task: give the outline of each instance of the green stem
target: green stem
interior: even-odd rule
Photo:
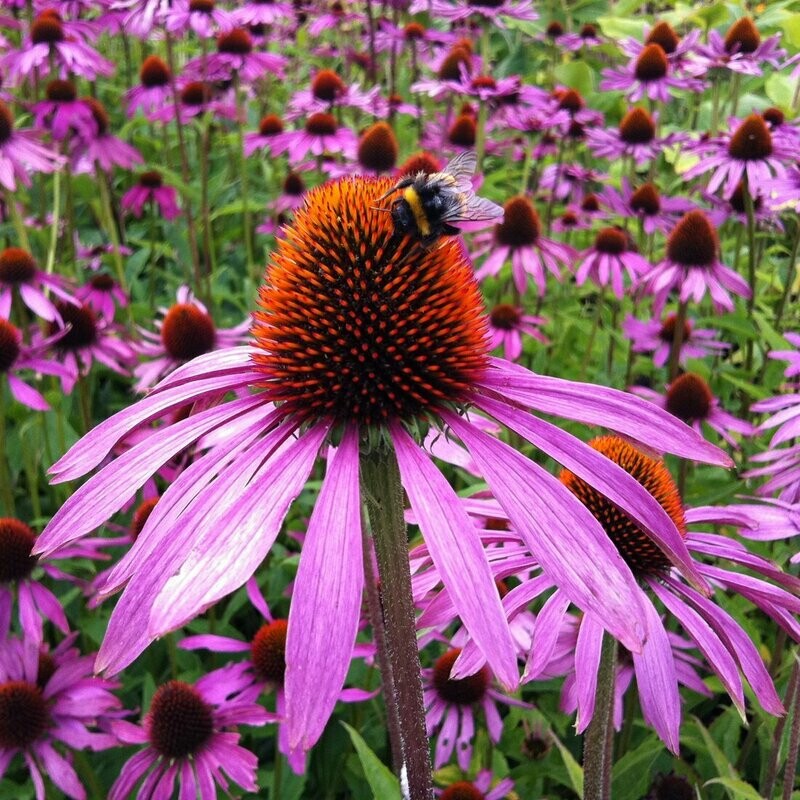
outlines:
[[[127,295],[128,290],[120,246],[120,237],[113,214],[109,189],[105,174],[98,165],[95,170],[98,188],[100,192],[101,210],[104,226],[112,243],[113,251],[113,258],[118,282]]]
[[[756,275],[758,266],[755,239],[755,217],[754,202],[749,182],[746,178],[743,182],[743,195],[747,219],[748,255],[748,281],[750,289],[750,296],[747,302],[747,314],[751,324],[754,324],[753,316],[756,299]],[[753,342],[752,338],[748,340],[746,351],[745,369],[749,372],[752,368],[753,354]]]
[[[10,215],[17,239],[18,246],[22,248],[30,253],[31,251],[26,227],[17,207],[15,198],[13,193],[5,189],[4,190],[5,205]]]
[[[5,387],[0,386],[0,491],[6,515],[12,517],[16,517],[14,493],[11,475],[9,469],[7,441],[6,416],[6,392]]]
[[[800,691],[795,680],[795,688],[794,697],[791,703],[787,703],[787,716],[791,723],[784,774],[782,796],[782,800],[791,800],[797,772],[798,754],[800,750]],[[798,670],[798,662],[795,657],[793,673]]]
[[[787,301],[794,283],[796,270],[796,262],[800,245],[800,220],[797,220],[795,235],[789,260],[789,267],[783,291],[776,312],[774,327],[780,331],[780,326]]]
[[[47,274],[53,274],[55,263],[55,254],[58,247],[58,236],[60,224],[60,171],[55,171],[53,178],[53,198],[52,221],[50,236],[50,242],[47,254],[46,266],[45,270]]]
[[[787,716],[783,716],[778,720],[772,738],[772,745],[760,796],[767,798],[773,798],[783,738],[787,721]],[[787,712],[795,708],[795,719],[798,715],[797,708],[797,698],[799,691],[799,670],[797,658],[795,659],[785,694],[785,705]]]
[[[401,760],[408,780],[409,800],[432,800],[431,766],[428,740],[426,731],[419,658],[409,564],[407,532],[404,516],[403,492],[395,452],[388,444],[361,455],[361,474],[378,564],[381,600],[395,693],[402,752]]]
[[[79,401],[84,434],[88,433],[92,426],[91,404],[90,389],[88,383],[88,376],[81,376],[78,381],[77,385],[78,389]]]
[[[271,796],[272,800],[279,800],[281,797],[281,790],[283,758],[279,751],[275,755],[274,765],[272,787],[272,791]]]
[[[592,357],[592,353],[597,332],[599,328],[602,315],[604,295],[600,291],[596,298],[591,330],[582,361],[578,381],[584,380],[588,364]]]
[[[617,657],[617,641],[606,632],[603,637],[593,715],[584,738],[584,756],[583,760],[584,780],[583,800],[611,800],[611,790],[612,757],[614,686]]]
[[[673,339],[671,344],[668,363],[668,380],[670,383],[677,377],[679,366],[681,349],[684,342],[684,337],[687,315],[688,302],[682,301],[679,305],[676,317],[673,335]]]
[[[243,219],[245,248],[247,263],[247,271],[257,282],[258,276],[255,272],[255,265],[252,236],[252,224],[249,206],[249,183],[247,167],[247,161],[244,151],[244,111],[240,89],[240,81],[238,73],[234,73],[233,83],[235,96],[239,153],[240,163],[241,197],[243,208]]]
[[[486,142],[486,128],[488,117],[488,108],[485,101],[479,99],[479,105],[476,135],[476,160],[477,164],[476,169],[479,173],[482,169],[483,159],[485,154]]]

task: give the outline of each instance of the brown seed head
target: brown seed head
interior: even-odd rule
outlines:
[[[146,58],[142,64],[140,70],[140,81],[143,86],[149,88],[164,86],[168,85],[170,81],[171,73],[166,63],[159,57],[155,55],[151,55]]]
[[[312,94],[318,99],[328,103],[333,103],[346,92],[346,87],[344,83],[337,73],[329,69],[323,69],[316,73],[311,85]]]
[[[396,165],[399,149],[397,139],[393,130],[386,122],[380,121],[372,125],[362,136],[358,146],[358,160],[362,167],[373,172],[380,173],[392,170]]]
[[[641,52],[635,64],[634,72],[636,79],[644,83],[657,81],[665,77],[668,71],[668,62],[666,53],[659,44],[653,43],[645,46]]]
[[[194,687],[181,681],[173,680],[159,687],[153,697],[145,723],[151,746],[162,756],[167,759],[183,759],[198,753],[211,737],[214,731],[213,710]]]
[[[738,160],[747,161],[763,160],[773,154],[773,146],[771,133],[763,117],[757,114],[750,114],[739,126],[733,134],[728,145],[728,152],[731,157]]]
[[[633,192],[630,201],[631,208],[638,213],[648,216],[652,216],[659,213],[661,206],[659,193],[654,184],[647,182]]]
[[[217,46],[218,52],[236,55],[247,55],[251,53],[253,49],[253,41],[249,32],[244,28],[235,28],[230,31],[219,35],[217,39]]]
[[[36,275],[37,267],[36,262],[29,252],[21,248],[15,247],[8,247],[0,252],[0,284],[12,284],[17,285],[31,282]]]
[[[654,139],[656,132],[656,127],[652,117],[644,108],[638,106],[631,109],[626,113],[621,122],[619,128],[620,137],[626,144],[645,144],[650,142]]]
[[[288,624],[286,619],[275,619],[271,623],[265,624],[261,627],[251,642],[251,656],[256,674],[262,680],[278,685],[283,685],[286,665],[285,655]]]
[[[451,126],[448,132],[448,140],[450,144],[460,147],[470,148],[475,145],[477,130],[476,121],[473,115],[466,114],[461,114],[454,122]]]
[[[169,356],[178,361],[188,361],[213,349],[216,338],[215,326],[209,314],[192,303],[177,303],[170,308],[164,319],[161,330],[161,340]]]
[[[74,84],[68,80],[57,79],[49,82],[46,87],[46,96],[47,100],[55,102],[72,102],[76,100],[77,92]]]
[[[522,247],[532,245],[536,243],[541,233],[541,224],[538,214],[529,199],[521,194],[508,200],[504,206],[504,217],[502,222],[495,226],[495,240],[500,245],[515,247]]]
[[[628,239],[624,231],[615,227],[607,227],[602,229],[597,233],[594,245],[594,249],[599,252],[607,254],[618,255],[624,252],[628,249]]]
[[[716,262],[719,249],[719,241],[715,230],[705,213],[699,210],[692,210],[683,216],[676,225],[667,240],[666,256],[668,260],[685,267],[710,267]]]
[[[41,689],[38,685],[22,680],[0,683],[0,748],[12,751],[19,749],[26,750],[46,732],[51,723],[51,717]]]
[[[645,42],[646,45],[653,44],[660,45],[664,52],[669,55],[675,52],[680,42],[680,38],[669,23],[660,20],[651,30]]]
[[[34,44],[48,44],[50,45],[64,41],[65,37],[63,25],[59,16],[54,12],[53,14],[41,13],[34,21],[31,26],[30,32],[31,42]]]
[[[471,705],[482,700],[485,695],[490,683],[490,673],[488,667],[484,666],[481,670],[474,674],[464,678],[456,679],[450,677],[451,670],[461,652],[461,648],[453,648],[437,659],[433,668],[433,684],[438,694],[445,702],[457,705]]]
[[[729,29],[725,36],[724,43],[725,50],[730,54],[737,53],[742,53],[747,54],[755,52],[759,47],[761,40],[760,34],[751,17],[743,17],[735,22]]]
[[[38,561],[36,556],[31,555],[36,539],[36,535],[28,525],[17,519],[9,517],[0,518],[0,584],[16,583],[29,577]]]
[[[514,330],[518,325],[520,321],[520,313],[518,308],[510,304],[498,304],[490,311],[490,319],[493,327],[503,330]]]
[[[713,396],[709,386],[703,378],[695,373],[687,372],[674,380],[667,391],[665,407],[671,414],[688,423],[705,419],[709,414],[713,405]]]

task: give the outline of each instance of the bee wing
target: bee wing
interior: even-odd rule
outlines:
[[[501,218],[505,210],[497,204],[485,198],[476,196],[471,191],[462,195],[462,202],[455,205],[443,215],[442,222],[448,222],[489,221]]]
[[[471,179],[476,170],[477,162],[475,153],[471,151],[465,151],[454,156],[445,167],[442,172],[451,176],[457,189],[465,192],[472,191],[472,186]]]

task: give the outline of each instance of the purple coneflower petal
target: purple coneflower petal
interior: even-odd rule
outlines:
[[[602,625],[589,614],[585,614],[581,620],[575,647],[575,671],[577,711],[576,728],[577,733],[582,733],[587,728],[593,717],[595,708],[597,681],[604,630]]]
[[[465,626],[484,654],[496,676],[505,686],[515,687],[519,680],[514,644],[493,577],[475,527],[452,488],[428,457],[399,425],[395,424],[390,429],[397,456],[402,482],[425,539],[431,557]]]
[[[346,678],[358,629],[364,580],[359,479],[359,447],[357,426],[351,425],[346,429],[341,443],[331,461],[309,522],[296,578],[288,622],[286,646],[286,680],[285,685],[289,749],[308,750],[319,738],[334,708]]]

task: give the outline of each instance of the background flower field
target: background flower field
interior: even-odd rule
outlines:
[[[392,798],[425,796],[402,767],[428,755],[424,742],[408,755],[409,669],[425,715],[435,796],[450,800],[517,798],[797,798],[800,743],[800,556],[800,273],[800,3],[533,2],[529,0],[253,0],[4,0],[0,22],[0,798]],[[391,558],[406,565],[407,618],[415,622],[419,659],[399,650],[393,619],[402,617],[379,531],[390,525],[409,527]],[[436,235],[436,209],[418,201],[432,181],[446,187],[459,235]]]

